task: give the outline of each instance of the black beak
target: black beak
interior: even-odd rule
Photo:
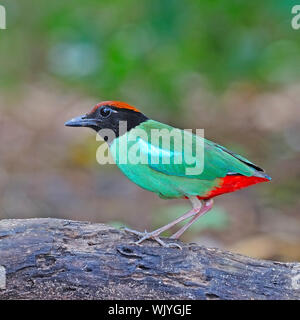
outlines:
[[[97,127],[98,123],[98,121],[94,119],[90,119],[85,115],[84,115],[72,119],[66,122],[65,121],[65,126],[74,127],[89,127],[94,128],[92,127]]]

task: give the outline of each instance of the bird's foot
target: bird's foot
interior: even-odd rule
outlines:
[[[146,240],[152,239],[159,243],[162,246],[168,248],[179,248],[181,251],[182,249],[182,248],[179,244],[175,243],[167,243],[160,239],[158,235],[154,230],[154,232],[150,232],[148,233],[145,229],[145,232],[141,232],[127,228],[123,228],[124,231],[139,236],[140,238],[138,241],[134,242],[134,244],[139,245]]]
[[[142,232],[135,230],[125,227],[120,229],[122,229],[122,230],[128,233],[131,233],[140,237],[144,237],[147,233],[146,229],[144,232]]]
[[[182,248],[179,244],[175,243],[166,243],[163,241],[157,236],[158,237],[153,237],[151,238],[158,242],[161,246],[168,248],[177,248],[181,250],[182,250]]]

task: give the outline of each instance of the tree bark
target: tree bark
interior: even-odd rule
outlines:
[[[48,219],[0,220],[0,272],[0,299],[300,299],[300,263],[286,263],[258,260],[224,251],[191,244],[178,243],[182,245],[183,251],[176,248],[163,248],[153,241],[147,241],[139,246],[132,243],[137,238],[124,232],[103,224],[94,224],[83,222],[46,218]],[[6,285],[3,281],[6,272]]]

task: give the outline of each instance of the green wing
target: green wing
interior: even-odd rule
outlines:
[[[246,176],[252,176],[259,168],[246,159],[239,155],[235,154],[223,147],[192,133],[184,133],[183,130],[177,129],[153,120],[148,120],[137,127],[147,132],[148,140],[143,137],[136,137],[136,141],[138,145],[139,153],[148,159],[147,165],[152,169],[170,176],[184,177],[193,179],[210,180],[224,177],[229,174],[240,174]],[[163,139],[152,139],[151,130],[164,130],[165,133],[172,133],[172,138],[169,145],[164,144]],[[182,136],[182,144],[178,143],[178,136]],[[196,154],[197,146],[200,151]],[[136,134],[132,130],[132,135]]]

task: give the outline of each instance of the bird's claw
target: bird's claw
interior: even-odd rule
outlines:
[[[140,239],[135,242],[131,242],[131,244],[139,245],[146,240],[152,239],[159,243],[162,246],[168,248],[178,248],[182,251],[182,247],[178,244],[173,242],[174,243],[166,243],[158,237],[158,236],[155,232],[149,233],[145,230],[145,232],[141,232],[127,228],[121,228],[126,232],[131,233],[135,235],[140,237]]]
[[[131,229],[126,227],[122,227],[122,230],[128,233],[131,233],[140,237],[144,237],[146,235],[144,234],[148,234],[147,233],[146,229],[145,232],[142,232]]]
[[[181,250],[183,250],[182,246],[178,245],[180,244],[174,243],[168,243],[167,246],[169,248],[177,248]]]
[[[166,248],[177,248],[181,250],[182,250],[182,248],[179,244],[172,242],[174,243],[167,243],[163,241],[157,236],[158,237],[153,237],[153,239],[157,241],[160,245]]]

